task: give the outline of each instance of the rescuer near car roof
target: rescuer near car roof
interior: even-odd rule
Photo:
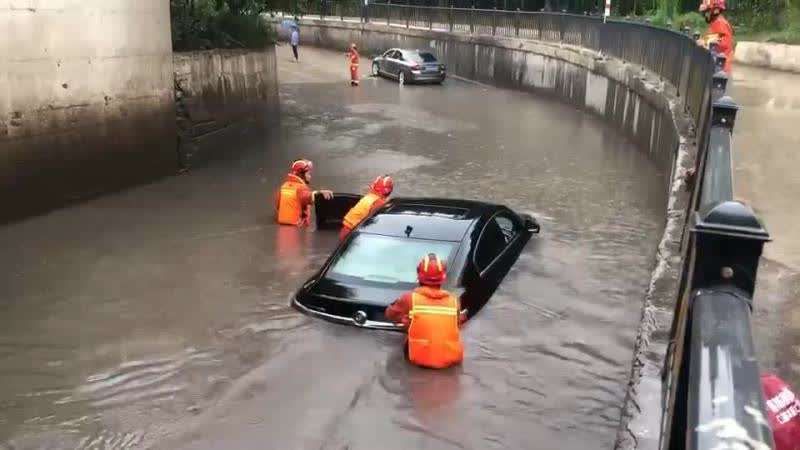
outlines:
[[[706,32],[697,43],[709,49],[711,44],[716,44],[717,50],[726,57],[724,71],[729,74],[731,73],[734,54],[734,41],[733,37],[734,31],[732,27],[723,14],[726,9],[726,0],[703,0],[699,8],[700,12],[704,17],[709,26]]]
[[[348,213],[344,216],[340,233],[340,239],[344,239],[357,225],[367,217],[386,203],[393,190],[393,181],[391,177],[387,175],[378,176],[370,185],[368,193],[361,198],[357,204],[350,209]]]
[[[311,208],[317,195],[321,195],[326,199],[332,198],[333,194],[328,190],[313,191],[310,187],[313,165],[310,160],[300,159],[293,162],[284,182],[276,194],[275,202],[277,222],[282,225],[307,226],[310,222]]]
[[[466,320],[466,313],[460,310],[460,302],[456,297],[441,288],[446,279],[446,264],[432,253],[424,257],[417,266],[417,272],[419,287],[405,294],[386,308],[385,315],[388,319],[407,328],[407,357],[413,364],[424,367],[438,369],[460,364],[463,359],[463,348],[460,336],[460,327]]]

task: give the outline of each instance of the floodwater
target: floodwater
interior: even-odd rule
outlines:
[[[800,196],[800,161],[797,154],[800,149],[800,134],[796,132],[800,119],[800,74],[785,73],[744,66],[735,66],[730,94],[740,106],[734,131],[735,192],[737,197],[751,205],[764,222],[774,241],[766,245],[759,271],[755,298],[754,331],[761,369],[776,372],[794,386],[800,387],[800,234],[797,230],[797,200]]]
[[[279,130],[258,142],[219,149],[227,156],[193,171],[0,228],[0,265],[5,278],[0,289],[0,441],[10,448],[375,449],[519,448],[611,449],[632,359],[634,337],[662,226],[666,187],[664,175],[640,152],[593,117],[564,105],[517,92],[497,90],[452,79],[443,86],[400,86],[389,80],[366,78],[360,88],[348,87],[343,55],[301,48],[301,64],[292,63],[285,47],[278,48],[283,118]],[[336,233],[280,228],[272,223],[272,195],[291,159],[302,156],[315,160],[315,186],[357,193],[375,174],[392,173],[398,195],[450,196],[500,202],[539,217],[543,234],[533,238],[491,301],[463,330],[467,357],[462,367],[438,372],[411,367],[403,360],[401,334],[362,330],[307,318],[288,307],[290,295],[324,260],[337,243]]]

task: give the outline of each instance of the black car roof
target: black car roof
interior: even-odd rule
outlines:
[[[474,222],[484,216],[489,215],[501,207],[497,205],[476,201],[433,198],[397,198],[391,200],[373,216],[360,226],[360,232],[364,233],[390,236],[405,237],[409,226],[411,230],[407,237],[442,241],[462,241],[466,233]]]

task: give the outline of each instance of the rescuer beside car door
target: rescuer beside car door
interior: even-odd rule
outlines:
[[[315,208],[317,229],[337,229],[341,228],[343,218],[347,213],[360,199],[361,195],[345,193],[334,193],[333,199],[325,200],[322,196],[318,196],[315,201]]]

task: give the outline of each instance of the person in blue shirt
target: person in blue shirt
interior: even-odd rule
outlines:
[[[296,62],[299,62],[298,52],[299,40],[299,30],[297,27],[293,27],[292,29],[290,41],[292,48],[294,56]]]

